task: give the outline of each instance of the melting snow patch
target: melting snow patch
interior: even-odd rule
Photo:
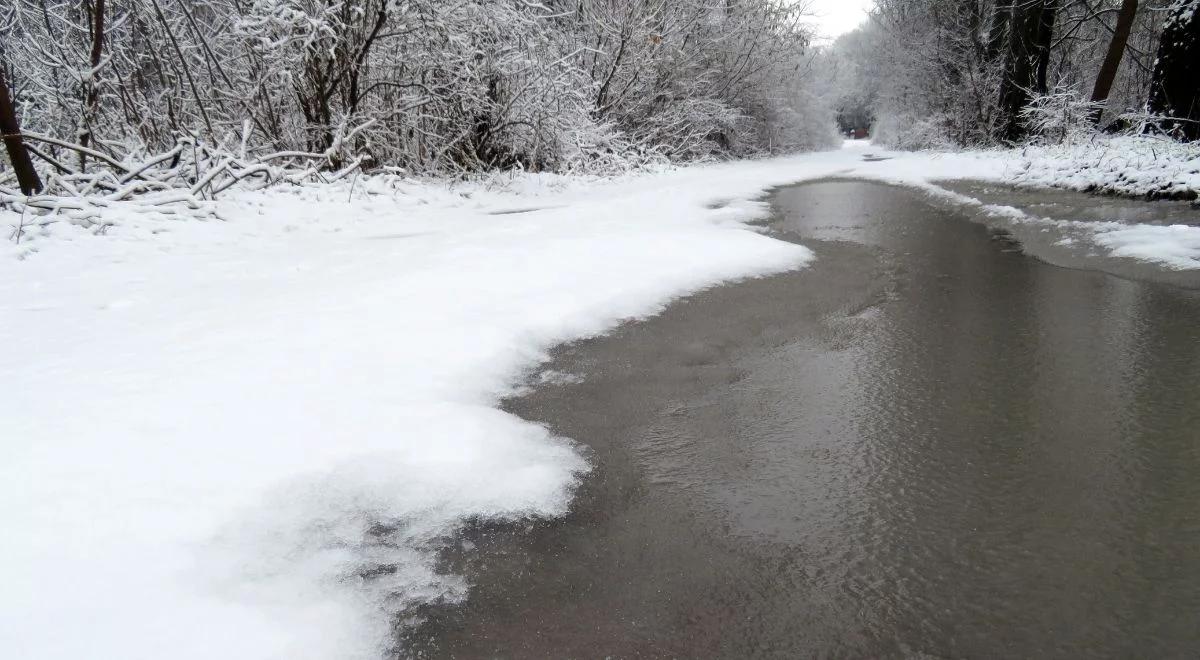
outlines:
[[[1160,226],[1141,224],[1130,226],[1107,227],[1098,231],[1093,238],[1096,243],[1106,248],[1115,256],[1128,257],[1162,264],[1172,269],[1183,270],[1200,268],[1200,227],[1183,225]]]

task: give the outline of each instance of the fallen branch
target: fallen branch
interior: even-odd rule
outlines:
[[[81,153],[92,157],[103,162],[113,168],[128,173],[131,171],[126,166],[107,155],[93,149],[36,133],[26,131],[21,134],[23,138],[50,144]]]

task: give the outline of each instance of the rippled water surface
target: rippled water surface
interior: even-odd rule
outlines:
[[[568,518],[523,529],[479,525],[445,561],[470,574],[475,587],[467,604],[418,612],[426,623],[406,632],[406,652],[443,657],[1193,657],[1200,655],[1200,291],[1049,265],[953,212],[934,208],[916,193],[864,182],[820,182],[778,191],[773,229],[814,248],[819,261],[802,272],[721,287],[674,305],[660,317],[561,349],[547,369],[567,375],[507,403],[509,409],[586,444],[596,466]]]

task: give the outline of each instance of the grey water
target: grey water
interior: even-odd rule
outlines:
[[[912,191],[866,182],[826,181],[783,188],[773,195],[772,232],[813,248],[818,258],[809,269],[710,289],[673,305],[658,317],[560,348],[545,369],[576,377],[548,379],[504,407],[581,443],[596,469],[583,482],[567,518],[515,526],[477,523],[443,559],[443,568],[465,573],[473,587],[466,603],[424,607],[401,632],[401,655],[456,658],[789,658],[810,657],[981,658],[1180,658],[1200,656],[1200,290],[1145,277],[1126,278],[1074,264],[1068,269],[1031,256],[1014,240]]]
[[[995,235],[1013,240],[1022,252],[1059,266],[1103,271],[1128,278],[1168,283],[1189,288],[1200,288],[1200,269],[1177,270],[1158,263],[1117,256],[1095,242],[1095,229],[1100,226],[1165,225],[1200,226],[1200,206],[1188,201],[1147,201],[1061,190],[1034,189],[986,182],[965,180],[940,182],[938,187],[976,199],[987,207],[958,210],[989,226]],[[995,207],[1009,207],[1026,215],[1022,220],[994,212]]]
[[[1011,206],[1035,216],[1074,221],[1108,221],[1162,225],[1178,224],[1200,226],[1200,207],[1195,202],[1161,200],[1150,203],[1142,200],[1112,196],[1102,196],[1075,191],[1038,189],[971,180],[939,182],[941,187],[967,195],[984,203]]]

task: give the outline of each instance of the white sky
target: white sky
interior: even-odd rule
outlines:
[[[809,11],[815,15],[811,20],[816,26],[820,35],[820,41],[830,41],[840,35],[850,31],[867,19],[867,11],[873,4],[873,0],[807,0]]]

